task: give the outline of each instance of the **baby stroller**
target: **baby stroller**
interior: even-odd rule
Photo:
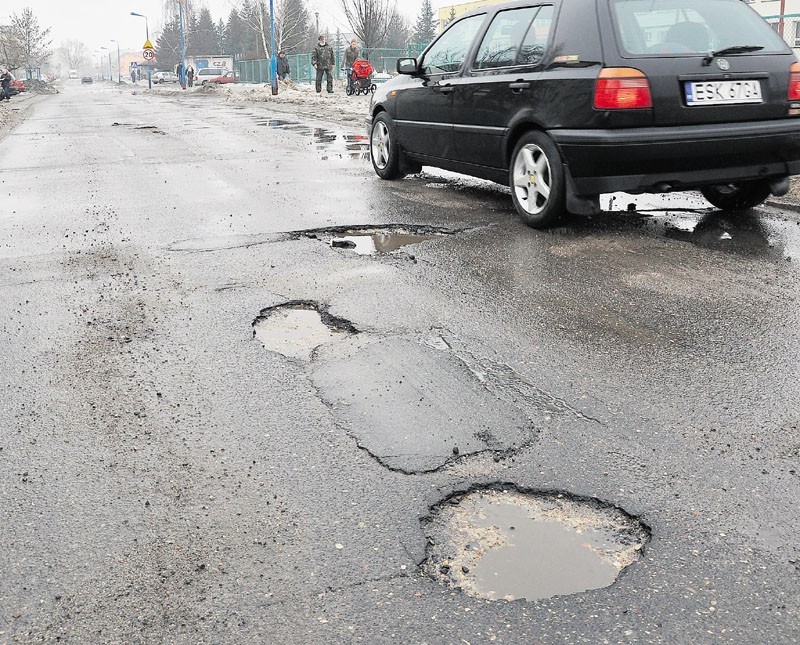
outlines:
[[[356,59],[353,64],[353,67],[349,77],[346,92],[348,96],[354,94],[358,95],[376,91],[376,87],[372,82],[372,77],[374,69],[368,60]]]

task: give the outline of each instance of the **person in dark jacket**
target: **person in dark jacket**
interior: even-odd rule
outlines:
[[[193,87],[195,72],[194,68],[191,65],[187,68],[186,73],[186,79],[189,88]]]
[[[4,99],[10,101],[10,95],[11,97],[10,89],[12,77],[8,70],[9,69],[3,69],[0,75],[0,102]]]
[[[290,74],[290,69],[288,60],[284,51],[282,50],[278,53],[277,64],[277,73],[279,80],[284,81]]]
[[[354,63],[359,58],[360,52],[357,40],[354,38],[351,42],[349,47],[345,51],[344,67],[346,68],[347,80],[348,88],[352,86],[352,77],[351,79]]]
[[[319,35],[318,44],[312,53],[312,65],[316,70],[316,92],[321,93],[323,75],[327,75],[327,93],[333,93],[333,80],[331,71],[335,64],[335,55],[332,48],[326,42],[324,35]]]

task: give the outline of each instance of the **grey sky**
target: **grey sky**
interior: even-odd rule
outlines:
[[[42,27],[51,27],[55,47],[63,40],[73,38],[83,41],[91,51],[101,46],[116,47],[110,40],[119,40],[123,49],[138,49],[143,45],[145,38],[145,24],[143,19],[130,16],[131,11],[147,15],[152,37],[161,23],[161,0],[80,0],[74,3],[63,0],[3,0],[0,4],[0,24],[7,23],[10,14],[20,12],[26,5],[32,8]],[[310,12],[320,11],[320,28],[349,30],[340,8],[340,0],[306,0]],[[215,20],[226,18],[232,7],[239,4],[237,0],[204,0]],[[422,0],[398,0],[398,8],[413,21],[419,10]],[[434,8],[453,3],[446,0],[432,0]]]

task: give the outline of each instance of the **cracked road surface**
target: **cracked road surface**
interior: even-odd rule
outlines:
[[[668,200],[643,212],[616,212],[542,233],[520,224],[503,189],[438,173],[381,183],[348,137],[360,135],[334,123],[288,129],[257,124],[282,115],[210,99],[133,95],[103,87],[66,86],[62,94],[39,101],[0,147],[0,392],[0,642],[332,643],[337,642],[796,642],[800,637],[800,437],[799,230],[797,215],[770,207],[734,218]],[[653,531],[644,556],[611,587],[534,602],[485,602],[440,585],[421,571],[427,544],[421,521],[443,498],[496,482],[599,499],[638,518]],[[311,302],[360,331],[356,338],[322,347],[305,362],[268,351],[253,335],[252,321],[265,309],[296,301]],[[381,225],[437,227],[455,232],[390,254],[362,256],[295,232]],[[416,395],[436,402],[434,417],[407,403]],[[390,462],[398,432],[404,433],[403,461]],[[345,396],[360,398],[359,406],[336,407]]]

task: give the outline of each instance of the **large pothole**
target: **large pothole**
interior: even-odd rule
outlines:
[[[424,521],[429,543],[428,555],[422,569],[431,577],[448,586],[461,589],[470,596],[491,600],[537,600],[602,588],[614,584],[621,572],[639,559],[650,536],[649,529],[639,521],[617,508],[592,499],[580,499],[558,493],[523,493],[511,487],[495,487],[453,496],[433,509],[431,516]]]
[[[345,338],[358,332],[352,324],[345,320],[331,315],[316,303],[307,301],[295,301],[262,310],[258,318],[253,322],[254,336],[268,349],[288,357],[307,361],[312,359],[314,350],[324,344]]]
[[[315,239],[320,239],[334,248],[346,249],[360,255],[369,255],[388,254],[408,246],[414,245],[454,234],[453,230],[428,226],[402,226],[393,225],[384,227],[362,226],[346,228],[337,227],[303,232],[304,236]]]

